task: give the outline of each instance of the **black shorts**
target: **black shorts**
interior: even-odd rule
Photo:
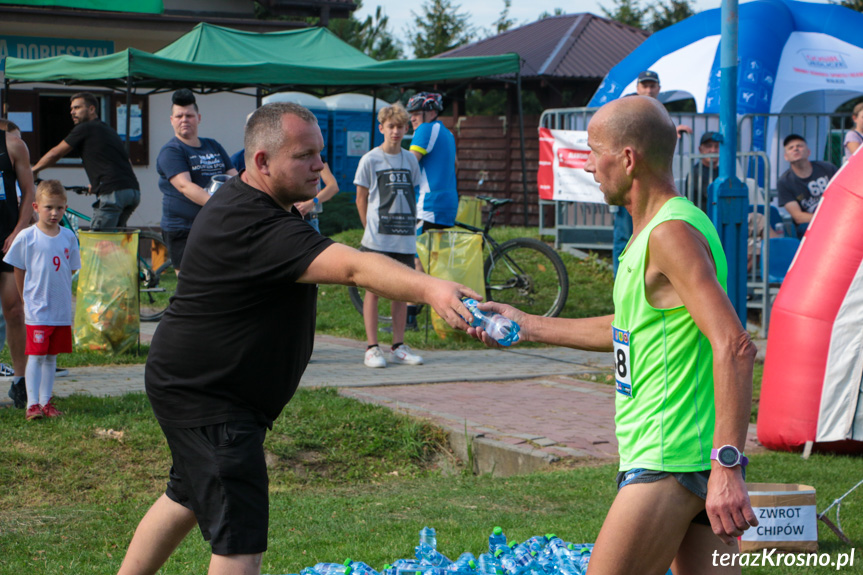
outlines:
[[[387,256],[413,269],[414,267],[414,254],[408,254],[378,251],[361,246],[359,251],[364,252],[375,253]]]
[[[417,227],[419,230],[419,234],[421,234],[431,230],[435,230],[452,228],[453,226],[444,225],[430,222],[422,220],[417,220],[418,224]]]
[[[172,454],[172,466],[166,494],[170,499],[194,512],[204,539],[210,542],[213,554],[220,555],[263,553],[267,548],[268,520],[268,478],[263,447],[267,427],[255,421],[234,421],[195,428],[177,428],[162,426]]]
[[[17,208],[14,208],[5,201],[0,200],[0,248],[4,244],[11,233],[17,224],[18,214]],[[0,273],[5,272],[14,273],[14,267],[7,263],[0,256]]]
[[[162,235],[166,245],[174,268],[181,271],[181,263],[188,238],[190,230],[169,231],[163,230]]]

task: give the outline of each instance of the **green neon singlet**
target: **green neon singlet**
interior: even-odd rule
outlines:
[[[709,470],[715,420],[712,347],[684,306],[658,310],[647,301],[644,281],[649,235],[656,226],[670,220],[684,220],[707,238],[714,261],[720,285],[726,290],[727,264],[718,234],[709,218],[686,198],[676,197],[669,200],[623,252],[614,286],[614,307],[613,331],[616,374],[616,433],[619,445],[621,472],[637,468],[674,472]]]

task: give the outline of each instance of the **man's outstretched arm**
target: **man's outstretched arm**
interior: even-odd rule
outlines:
[[[74,149],[64,140],[48,151],[32,168],[32,171],[34,175],[40,171],[56,164],[60,159],[64,157]]]
[[[309,266],[298,281],[305,283],[337,284],[361,286],[386,299],[393,301],[412,301],[426,303],[432,306],[441,318],[454,328],[466,330],[468,325],[463,318],[470,317],[470,312],[461,301],[463,297],[482,298],[476,292],[460,284],[439,279],[414,270],[386,256],[368,252],[362,252],[341,244],[333,244],[320,253]]]

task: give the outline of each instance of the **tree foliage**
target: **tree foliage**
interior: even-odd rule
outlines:
[[[407,31],[408,42],[417,58],[427,58],[469,43],[473,38],[475,31],[469,20],[469,13],[459,13],[461,6],[455,5],[449,0],[428,0],[423,3],[421,13],[411,12],[415,19],[412,29]]]
[[[565,15],[565,11],[559,7],[555,7],[553,13],[550,13],[547,11],[542,12],[538,18],[539,20],[555,16]]]
[[[377,6],[374,16],[369,15],[362,21],[358,20],[353,14],[347,19],[331,19],[329,23],[328,28],[341,39],[370,56],[379,60],[399,59],[404,55],[400,44],[388,29],[388,16],[382,14],[381,6]],[[357,10],[362,6],[361,0],[356,0]]]
[[[609,10],[602,5],[601,9],[604,15],[610,19],[636,28],[642,28],[648,10],[640,8],[638,0],[613,0],[613,9]]]
[[[863,13],[863,0],[842,0],[838,1],[831,0],[830,3],[833,4],[837,4],[856,11]]]
[[[601,7],[603,14],[608,18],[633,27],[645,29],[654,32],[666,28],[695,14],[692,5],[692,0],[669,0],[665,3],[661,0],[642,8],[638,0],[613,0],[613,6],[611,10]],[[846,0],[851,1],[863,2],[863,0]]]
[[[493,24],[492,34],[500,34],[507,31],[516,25],[516,20],[509,18],[509,12],[511,8],[511,0],[503,0],[504,4],[504,7],[500,14],[498,19]]]
[[[650,18],[649,31],[655,32],[677,23],[696,14],[692,8],[690,0],[670,0],[668,4],[658,2],[647,9]]]

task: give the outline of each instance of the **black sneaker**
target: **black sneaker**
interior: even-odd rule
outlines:
[[[23,377],[18,383],[12,383],[9,390],[8,395],[12,400],[15,408],[24,409],[27,404],[27,394],[25,381]]]
[[[64,377],[69,375],[69,370],[65,368],[60,368],[59,366],[55,371],[55,377]]]

